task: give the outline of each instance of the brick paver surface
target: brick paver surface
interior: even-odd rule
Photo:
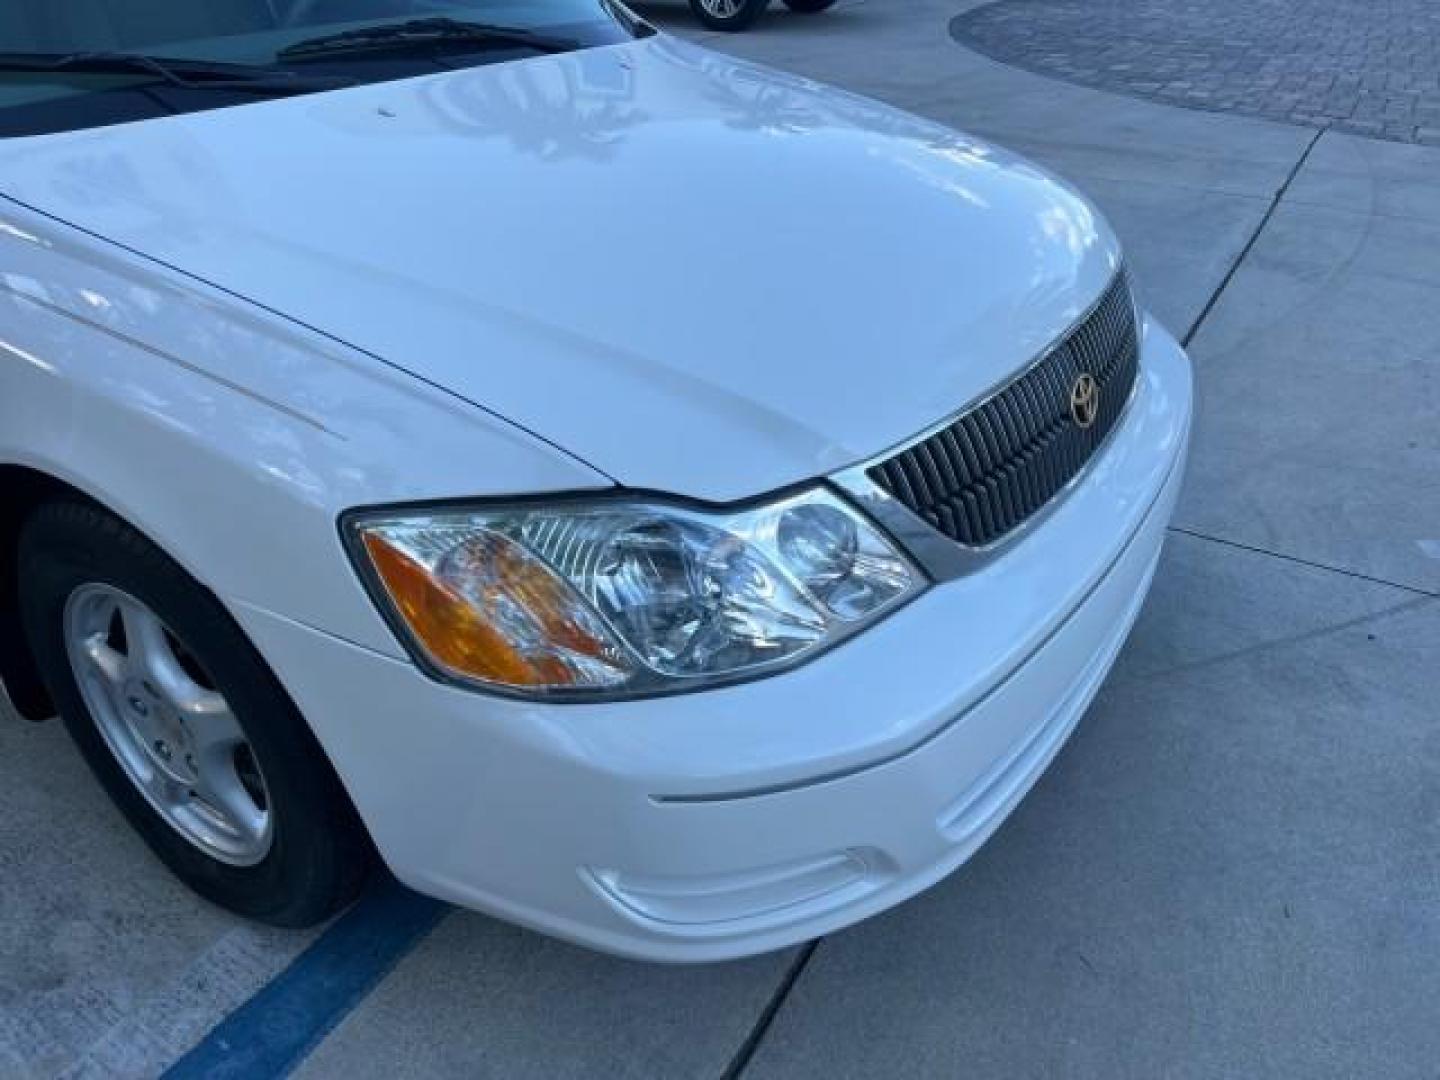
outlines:
[[[1194,108],[1235,112],[1397,141],[1440,145],[1440,0],[1000,0],[957,17],[951,31],[959,41],[997,60],[1077,83]]]

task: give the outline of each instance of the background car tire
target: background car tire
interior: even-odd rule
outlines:
[[[838,0],[784,0],[786,7],[793,12],[804,14],[811,14],[823,12],[833,6]]]
[[[769,0],[690,0],[690,6],[697,19],[709,29],[733,32],[746,29],[755,23],[767,8]]]
[[[182,880],[207,899],[238,914],[278,927],[311,926],[338,911],[359,891],[374,857],[366,833],[322,750],[283,688],[222,605],[173,561],[132,528],[96,506],[78,501],[43,505],[25,522],[20,541],[21,610],[26,633],[44,680],[76,744],[109,795],[158,857]],[[252,864],[240,865],[214,857],[166,818],[114,751],[113,717],[104,731],[87,700],[95,701],[93,673],[82,691],[73,656],[72,599],[120,591],[153,613],[165,635],[243,731],[242,752],[262,776],[265,836]],[[135,648],[121,637],[120,654],[129,660],[120,670],[138,670]]]

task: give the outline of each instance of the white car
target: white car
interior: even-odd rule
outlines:
[[[659,960],[727,959],[810,939],[898,903],[962,865],[1034,783],[1095,695],[1146,596],[1183,471],[1191,416],[1191,368],[1177,341],[1135,304],[1117,240],[1092,206],[1053,176],[995,147],[869,101],[657,35],[610,0],[472,0],[420,6],[406,0],[128,0],[77,8],[25,0],[0,12],[0,662],[14,705],[33,719],[60,712],[102,784],[161,859],[206,898],[273,925],[313,924],[346,902],[377,858],[415,889],[606,951]]]

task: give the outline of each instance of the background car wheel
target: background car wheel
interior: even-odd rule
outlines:
[[[785,6],[795,13],[810,14],[822,12],[833,6],[838,0],[784,0]]]
[[[26,632],[46,684],[83,756],[114,801],[162,861],[199,894],[239,914],[278,926],[305,927],[332,915],[355,895],[372,861],[368,840],[328,761],[282,687],[220,603],[144,537],[108,513],[85,503],[58,502],[37,509],[23,529],[20,544],[21,606]]]
[[[697,19],[708,28],[725,31],[741,31],[752,25],[767,8],[769,0],[690,0],[690,5]]]

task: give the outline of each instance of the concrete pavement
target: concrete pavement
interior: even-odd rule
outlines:
[[[1433,1017],[1439,950],[1433,701],[1416,685],[1440,657],[1440,611],[1433,599],[1177,534],[1133,645],[1061,759],[976,860],[918,901],[823,942],[787,1000],[746,1075],[757,1077],[975,1076],[980,1077],[1418,1077],[1432,1074],[1440,1043]]]
[[[1440,345],[1440,152],[1114,96],[1006,67],[957,46],[948,25],[973,2],[845,0],[822,18],[775,13],[750,35],[706,38],[709,44],[841,85],[1003,142],[1072,179],[1097,200],[1121,233],[1147,303],[1193,344],[1200,396],[1192,474],[1152,598],[1114,676],[1052,771],[969,867],[919,899],[806,950],[718,967],[668,969],[608,960],[472,914],[454,913],[334,1029],[300,1068],[306,1077],[819,1075],[1432,1076],[1440,1045],[1430,1008],[1440,988],[1440,446],[1436,433]],[[309,937],[260,935],[199,904],[169,882],[93,791],[59,729],[0,725],[0,935],[0,1074],[151,1075],[307,945]],[[656,21],[698,38],[681,3],[643,7]]]
[[[271,930],[243,923],[201,901],[169,875],[106,799],[57,720],[39,726],[0,714],[0,1040],[0,1078],[152,1076],[282,970],[313,940],[314,934]]]

